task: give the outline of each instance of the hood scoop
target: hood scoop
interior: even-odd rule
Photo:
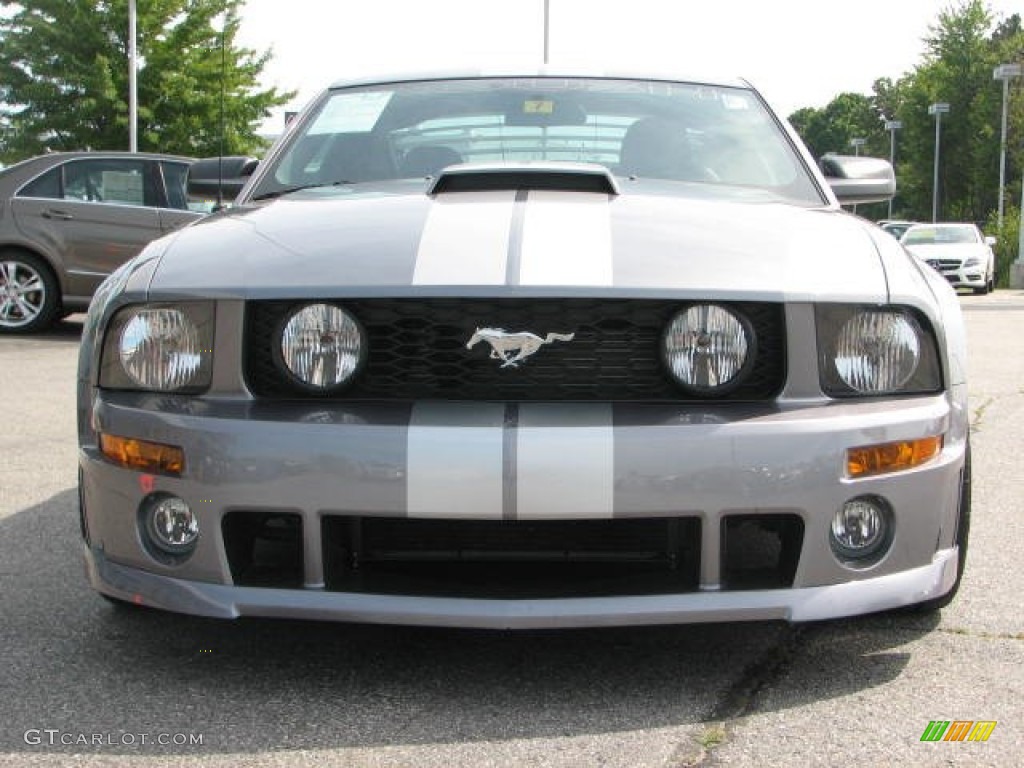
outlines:
[[[609,195],[619,195],[618,184],[608,169],[601,165],[585,163],[559,162],[519,162],[515,163],[479,163],[452,165],[443,169],[434,180],[428,192],[431,196],[449,193],[504,190],[552,190],[572,192],[586,192]]]

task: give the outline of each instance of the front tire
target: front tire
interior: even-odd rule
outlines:
[[[58,282],[48,264],[40,258],[32,254],[16,250],[0,251],[0,333],[31,333],[40,331],[52,325],[60,311],[60,299]]]

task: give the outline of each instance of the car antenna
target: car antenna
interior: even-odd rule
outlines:
[[[223,166],[225,131],[225,95],[226,63],[225,40],[228,21],[228,12],[225,8],[222,20],[220,37],[221,61],[219,107],[219,136],[218,159],[218,172],[216,210],[220,210],[224,207],[223,200]]]

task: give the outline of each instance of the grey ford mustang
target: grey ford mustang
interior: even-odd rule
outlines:
[[[882,160],[826,156],[818,168],[793,132],[747,83],[539,74],[425,77],[337,84],[313,103],[242,182],[234,206],[154,243],[102,285],[84,328],[78,381],[81,521],[87,574],[96,590],[117,601],[212,617],[260,616],[503,628],[779,619],[805,621],[911,606],[935,610],[953,598],[963,570],[969,521],[970,477],[963,326],[953,290],[885,233],[839,207],[893,194],[892,168]]]

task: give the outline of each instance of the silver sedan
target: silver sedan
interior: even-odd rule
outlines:
[[[186,179],[191,159],[182,157],[121,152],[48,153],[0,170],[0,333],[41,331],[60,316],[85,309],[95,289],[111,272],[134,256],[152,240],[200,217],[201,212],[191,210],[186,194]]]

